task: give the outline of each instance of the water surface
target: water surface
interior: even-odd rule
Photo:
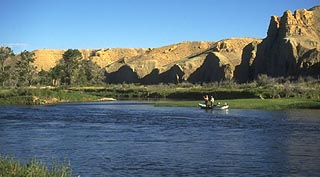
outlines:
[[[320,176],[320,110],[306,110],[272,111],[231,109],[227,112],[219,110],[207,111],[197,108],[155,107],[145,102],[122,101],[114,102],[84,103],[65,104],[46,106],[6,106],[0,107],[0,153],[13,156],[22,161],[29,160],[34,157],[45,162],[69,160],[71,164],[74,175],[89,176],[244,176]]]

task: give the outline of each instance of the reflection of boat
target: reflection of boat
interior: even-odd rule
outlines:
[[[206,106],[205,104],[199,103],[199,107],[202,109],[208,109],[221,110],[225,110],[229,108],[229,105],[225,103],[226,104],[219,104],[211,106]]]

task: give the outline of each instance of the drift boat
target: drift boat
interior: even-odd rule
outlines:
[[[219,104],[211,106],[210,105],[206,106],[205,104],[199,103],[199,107],[202,109],[208,109],[221,110],[225,110],[229,108],[229,105],[225,103],[226,104]]]

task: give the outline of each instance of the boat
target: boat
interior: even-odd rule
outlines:
[[[210,105],[206,106],[208,105],[201,103],[199,103],[199,107],[202,109],[206,109],[221,110],[225,110],[229,109],[229,105],[227,103],[223,104],[219,104],[211,106]]]

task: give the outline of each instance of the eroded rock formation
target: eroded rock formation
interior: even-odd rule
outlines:
[[[289,11],[284,12],[283,17],[272,16],[266,38],[262,40],[253,38],[238,38],[226,39],[216,42],[184,42],[158,48],[138,49],[116,49],[80,50],[84,59],[90,59],[96,62],[100,66],[105,68],[106,74],[106,81],[112,83],[141,83],[146,84],[169,83],[176,83],[187,81],[195,83],[202,82],[211,82],[234,79],[240,82],[246,82],[255,79],[258,75],[263,74],[276,77],[303,76],[307,75],[316,76],[320,76],[320,6],[306,10],[298,10],[293,13]],[[39,70],[41,69],[48,70],[57,64],[62,57],[65,50],[35,50],[36,58],[35,64]]]
[[[285,12],[282,17],[273,16],[270,21],[268,32],[268,36],[257,46],[257,54],[252,67],[251,66],[252,76],[254,78],[261,74],[266,74],[270,76],[277,77],[281,76],[286,77],[291,76],[296,77],[302,75],[319,75],[320,71],[319,65],[320,59],[320,5],[309,10],[296,10],[293,14],[289,11]]]

